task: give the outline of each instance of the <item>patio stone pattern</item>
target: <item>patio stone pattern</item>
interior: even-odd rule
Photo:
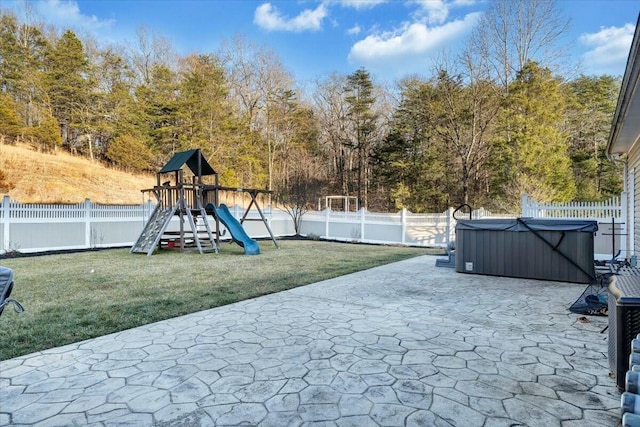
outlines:
[[[589,317],[585,324],[567,310],[586,285],[461,274],[449,268],[435,268],[435,257],[423,256],[287,291],[176,318],[74,344],[0,362],[0,425],[68,426],[73,425],[114,426],[462,426],[582,426],[616,426],[619,420],[619,395],[608,371],[605,317]]]

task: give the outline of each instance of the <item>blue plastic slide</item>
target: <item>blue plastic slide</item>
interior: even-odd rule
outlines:
[[[228,208],[225,204],[221,204],[219,208],[217,208],[212,204],[208,204],[205,209],[209,211],[213,210],[220,221],[228,230],[234,242],[244,248],[245,255],[256,255],[260,254],[260,249],[258,243],[254,240],[250,238],[238,220],[232,216]]]

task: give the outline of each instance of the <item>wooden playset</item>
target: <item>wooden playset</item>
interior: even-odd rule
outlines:
[[[244,248],[246,255],[259,254],[259,247],[256,241],[248,236],[242,225],[246,221],[254,220],[263,222],[274,244],[278,248],[278,243],[273,235],[268,222],[258,203],[258,195],[272,193],[266,190],[234,188],[219,186],[218,175],[206,160],[199,149],[177,152],[158,173],[156,185],[152,188],[141,190],[149,196],[153,194],[158,204],[147,221],[139,237],[130,250],[131,253],[145,253],[150,256],[157,249],[174,249],[182,251],[197,249],[200,253],[209,252],[217,253],[220,247],[221,225],[230,233],[232,240]],[[219,204],[219,195],[220,191],[235,191],[249,194],[252,200],[239,221],[232,215],[224,204]],[[248,218],[249,211],[254,205],[261,218]],[[170,229],[169,225],[176,216],[179,217],[178,230]],[[191,173],[185,175],[185,165]],[[205,183],[205,179],[214,182]]]

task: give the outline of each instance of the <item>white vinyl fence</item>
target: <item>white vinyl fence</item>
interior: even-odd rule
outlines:
[[[140,232],[145,220],[153,208],[151,204],[137,205],[103,205],[94,203],[87,199],[84,203],[74,204],[24,204],[11,200],[5,195],[0,206],[0,252],[37,252],[53,250],[62,250],[120,246],[130,244]]]
[[[620,258],[625,259],[631,254],[627,253],[628,218],[627,217],[626,195],[624,191],[620,196],[613,197],[607,200],[599,202],[578,202],[554,203],[538,203],[525,194],[522,197],[522,217],[578,219],[598,221],[598,231],[594,239],[594,250],[596,258],[603,259],[611,258],[616,252],[621,251]]]
[[[23,204],[4,196],[0,209],[0,254],[15,252],[30,253],[48,251],[131,246],[136,240],[155,205],[149,202],[141,205],[105,205],[94,203],[89,200],[79,204]],[[382,244],[397,244],[430,247],[444,247],[455,238],[455,221],[452,208],[442,213],[416,214],[403,209],[397,213],[373,213],[361,208],[358,212],[339,212],[328,209],[308,212],[303,216],[300,231],[302,235],[334,240]],[[611,254],[614,239],[616,248],[626,248],[625,208],[619,200],[625,200],[624,196],[599,204],[592,203],[546,204],[537,203],[525,195],[522,199],[522,216],[542,218],[569,218],[592,219],[599,221],[599,230],[595,238],[596,254]],[[295,234],[292,220],[286,212],[267,207],[264,212],[275,237],[289,236]],[[249,235],[256,238],[269,238],[268,232],[261,221],[248,221],[243,224]],[[472,213],[473,219],[517,216],[496,216],[480,208]],[[235,205],[230,211],[238,220],[244,213],[244,208]],[[616,236],[611,237],[611,218],[616,222]],[[259,218],[257,211],[250,211],[248,218]],[[170,227],[178,229],[178,217]],[[228,233],[222,237],[229,239]]]
[[[0,254],[14,252],[29,253],[49,251],[131,246],[139,235],[155,206],[152,202],[138,205],[104,205],[88,201],[78,204],[25,204],[14,201],[5,195],[0,206]],[[334,240],[386,244],[402,244],[416,246],[444,246],[455,237],[455,221],[452,216],[453,208],[438,214],[416,214],[403,210],[397,213],[371,213],[362,208],[357,212],[334,212],[328,209],[324,211],[308,212],[302,217],[301,235],[314,236]],[[290,236],[295,234],[292,220],[286,212],[268,208],[264,211],[273,233],[277,237]],[[244,226],[248,234],[255,238],[269,238],[268,232],[261,221],[246,221]],[[244,208],[235,205],[230,211],[239,220],[244,213]],[[480,209],[473,213],[474,218],[486,217],[489,213]],[[247,218],[259,219],[258,211],[251,211]],[[177,230],[179,226],[177,217],[169,228]],[[228,233],[222,237],[229,239]]]
[[[303,217],[301,227],[301,234],[308,236],[317,236],[325,239],[380,244],[396,244],[431,247],[445,247],[451,241],[455,239],[455,220],[453,216],[454,208],[441,213],[414,214],[404,209],[397,213],[372,213],[363,208],[356,212],[338,212],[328,209],[306,213]],[[472,218],[476,219],[490,217],[495,217],[483,208],[472,212]]]
[[[0,254],[13,252],[30,253],[49,251],[131,246],[138,237],[156,205],[150,202],[138,205],[105,205],[92,202],[88,199],[78,204],[23,204],[4,196],[0,209]],[[277,215],[270,215],[267,209],[267,218],[275,235],[282,236],[293,234],[293,225],[288,215],[282,212]],[[249,235],[257,238],[270,237],[262,221],[248,221],[243,224]],[[238,220],[244,213],[244,209],[234,205],[230,210]],[[170,229],[179,229],[178,216],[169,225]],[[248,214],[247,219],[258,219],[260,214],[256,211]],[[223,238],[229,239],[228,233]]]
[[[563,203],[540,203],[535,201],[525,194],[522,197],[522,217],[547,218],[559,218],[582,219],[605,221],[609,221],[613,218],[617,221],[624,222],[624,212],[626,212],[626,208],[623,204],[626,199],[624,192],[621,196],[617,196],[601,202],[577,202],[575,201]]]

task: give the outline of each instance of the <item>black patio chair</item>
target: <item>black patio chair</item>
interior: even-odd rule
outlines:
[[[14,311],[17,313],[22,313],[24,310],[23,306],[16,300],[10,297],[14,285],[13,274],[13,270],[0,266],[0,315],[1,315],[6,305],[10,304],[10,303],[14,305]]]

